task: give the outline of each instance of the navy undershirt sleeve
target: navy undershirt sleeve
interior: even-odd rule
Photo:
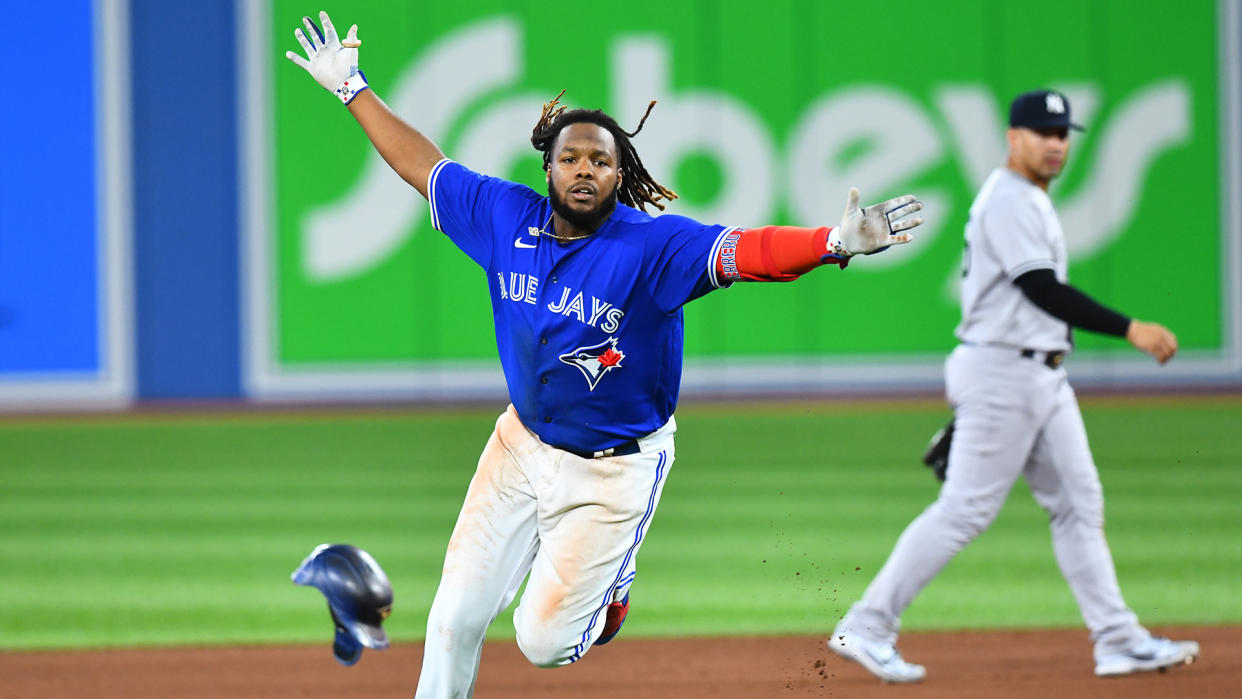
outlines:
[[[1124,337],[1131,323],[1129,318],[1100,304],[1077,289],[1057,280],[1052,269],[1042,268],[1026,272],[1017,277],[1014,282],[1031,302],[1049,314],[1075,327],[1090,331]]]

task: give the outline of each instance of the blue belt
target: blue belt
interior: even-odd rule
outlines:
[[[557,448],[585,459],[604,458],[616,456],[621,456],[638,453],[641,451],[639,444],[635,439],[610,448],[597,451],[582,451],[561,447]]]

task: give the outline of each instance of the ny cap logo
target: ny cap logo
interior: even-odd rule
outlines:
[[[1046,109],[1049,113],[1062,114],[1066,112],[1064,101],[1060,95],[1055,93],[1048,93],[1045,98],[1045,103]]]

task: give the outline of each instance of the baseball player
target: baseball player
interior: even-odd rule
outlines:
[[[1062,170],[1069,150],[1069,129],[1082,129],[1071,122],[1069,101],[1061,93],[1043,90],[1018,95],[1010,105],[1007,165],[992,172],[973,201],[965,231],[965,253],[961,291],[962,319],[955,333],[961,342],[946,360],[946,393],[955,414],[946,480],[936,501],[906,528],[883,568],[837,626],[827,645],[888,682],[918,682],[926,676],[924,667],[904,661],[895,646],[902,612],[952,557],[992,523],[1018,476],[1024,477],[1038,503],[1049,513],[1055,558],[1073,594],[1094,643],[1095,675],[1115,676],[1191,662],[1199,653],[1198,643],[1152,637],[1123,600],[1104,533],[1102,491],[1077,402],[1061,362],[1073,346],[1071,327],[1125,337],[1135,347],[1165,364],[1179,348],[1174,335],[1163,326],[1131,319],[1104,307],[1067,283],[1067,259],[1062,229],[1046,191],[1050,181]]]
[[[369,87],[358,69],[357,26],[340,41],[327,13],[320,13],[323,32],[307,17],[295,34],[307,56],[286,55],[345,103],[385,161],[430,202],[431,223],[483,269],[490,289],[497,345],[512,405],[501,415],[480,458],[448,546],[441,579],[429,616],[418,697],[460,697],[472,694],[486,628],[527,583],[514,615],[518,646],[533,664],[547,668],[572,663],[616,634],[626,617],[638,551],[648,530],[674,455],[675,419],[682,359],[684,304],[738,280],[789,281],[823,264],[846,265],[852,256],[907,242],[923,205],[910,195],[860,210],[857,189],[851,189],[841,225],[830,228],[767,227],[755,229],[703,224],[681,216],[649,216],[644,209],[677,197],[648,174],[630,140],[640,131],[652,107],[631,133],[601,111],[567,110],[554,99],[544,107],[530,140],[543,157],[547,196],[517,184],[480,174],[446,158],[435,144],[391,112]]]

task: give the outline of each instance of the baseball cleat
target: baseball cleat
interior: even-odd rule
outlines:
[[[611,603],[607,609],[605,622],[603,630],[600,637],[592,644],[597,646],[606,644],[610,641],[618,634],[628,615],[628,605],[629,593],[620,601]]]
[[[1173,666],[1192,663],[1199,656],[1199,644],[1193,641],[1172,641],[1166,638],[1152,637],[1122,652],[1096,654],[1095,675],[1101,677],[1113,677],[1154,670],[1164,671]]]
[[[885,682],[892,683],[917,683],[924,679],[926,672],[923,666],[907,662],[901,656],[893,644],[870,641],[856,634],[835,632],[827,641],[828,648],[842,657],[856,662]]]

